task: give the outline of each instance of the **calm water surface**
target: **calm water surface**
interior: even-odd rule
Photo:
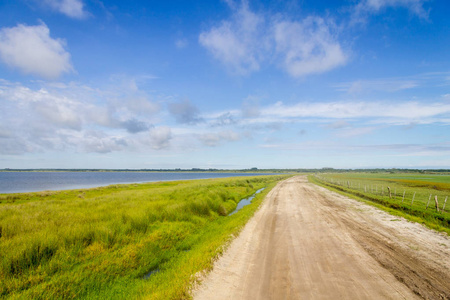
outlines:
[[[249,198],[243,199],[239,202],[235,210],[228,215],[230,216],[236,213],[245,206],[249,205],[254,198],[255,198],[256,194],[257,194],[263,191],[266,188],[262,188],[258,190],[251,196]]]
[[[104,186],[112,184],[136,183],[162,181],[199,179],[218,178],[241,176],[270,175],[272,174],[250,173],[211,173],[201,172],[197,173],[193,172],[107,172],[0,172],[0,193],[7,193],[30,192],[49,190],[59,190],[85,188]]]

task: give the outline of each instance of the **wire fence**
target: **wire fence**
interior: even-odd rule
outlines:
[[[355,194],[360,194],[367,197],[376,199],[385,202],[395,203],[402,207],[409,207],[416,210],[433,211],[440,214],[449,214],[450,202],[447,206],[447,201],[450,193],[447,191],[437,191],[427,188],[418,188],[401,186],[400,184],[394,183],[390,184],[377,182],[369,179],[354,180],[341,178],[335,178],[321,174],[315,174],[314,177],[321,182],[331,185],[337,186],[350,191]]]

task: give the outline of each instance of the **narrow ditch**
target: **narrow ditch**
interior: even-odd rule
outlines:
[[[154,269],[143,276],[143,279],[146,280],[150,278],[150,277],[156,273],[157,273],[161,270],[159,268],[155,268],[157,269]]]
[[[255,198],[256,194],[257,194],[263,191],[266,188],[262,188],[258,190],[253,194],[253,195],[247,198],[240,200],[235,210],[229,214],[227,215],[229,216],[233,215],[245,206],[250,204],[253,199]]]
[[[247,198],[240,200],[235,210],[229,214],[227,215],[229,216],[233,215],[245,206],[251,204],[251,201],[255,198],[257,194],[262,192],[265,188],[260,188],[262,189],[257,190],[253,195]],[[150,279],[151,276],[161,271],[159,270],[161,269],[157,268],[152,270],[143,276],[143,279],[146,280]],[[183,251],[187,252],[190,250],[185,250]]]

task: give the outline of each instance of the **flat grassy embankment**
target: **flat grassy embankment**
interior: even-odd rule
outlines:
[[[309,176],[309,180],[313,182],[357,199],[362,199],[394,214],[402,216],[410,220],[424,224],[433,229],[446,232],[450,235],[450,198],[450,175],[408,174],[368,173],[346,173],[344,174],[321,174],[314,176]],[[438,196],[438,203],[439,213],[436,209],[435,202],[435,196]]]
[[[80,190],[0,195],[0,298],[29,299],[57,299],[78,298],[101,299],[176,299],[189,297],[189,290],[195,279],[193,274],[212,267],[212,260],[221,253],[223,246],[237,233],[253,214],[264,197],[277,182],[289,176],[259,176],[220,179],[167,182],[144,184],[122,185]],[[267,187],[250,204],[232,216],[227,216],[236,206],[239,201],[263,187]]]

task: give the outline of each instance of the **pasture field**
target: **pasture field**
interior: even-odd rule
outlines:
[[[212,268],[212,261],[223,251],[223,247],[247,222],[266,195],[277,182],[289,176],[258,176],[250,177],[165,182],[142,184],[117,185],[89,189],[0,195],[0,298],[23,299],[65,299],[69,298],[94,299],[176,299],[189,297],[189,290],[196,280],[195,273]],[[236,208],[238,201],[265,187],[264,191],[256,195],[252,203],[231,216],[227,215]]]
[[[346,194],[374,203],[393,213],[401,215],[411,220],[423,223],[433,229],[450,233],[450,190],[450,175],[414,174],[367,173],[336,173],[332,174],[319,174],[309,177],[311,181]],[[436,208],[435,198],[439,202]]]

